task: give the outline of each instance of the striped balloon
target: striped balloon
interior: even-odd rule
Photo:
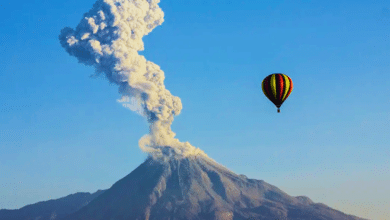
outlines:
[[[293,83],[291,79],[291,78],[284,74],[280,73],[276,73],[268,76],[262,81],[262,88],[263,92],[268,99],[275,104],[275,105],[278,109],[278,113],[280,113],[280,107],[290,94],[293,88]]]

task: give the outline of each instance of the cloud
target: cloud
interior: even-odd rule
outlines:
[[[164,14],[158,4],[161,0],[98,0],[93,7],[83,18],[75,29],[67,27],[61,30],[59,37],[61,44],[70,55],[76,57],[80,63],[95,67],[97,74],[104,74],[110,83],[114,83],[119,86],[121,97],[118,101],[125,107],[145,117],[150,124],[150,133],[141,138],[139,144],[141,149],[156,158],[166,156],[163,149],[167,146],[172,148],[176,157],[182,157],[201,154],[205,156],[204,152],[188,143],[183,143],[174,138],[175,134],[171,129],[171,125],[175,116],[181,113],[182,105],[180,98],[172,95],[165,87],[164,83],[165,75],[158,65],[146,60],[144,56],[137,54],[144,49],[142,37],[148,34],[156,27],[162,24],[164,20]]]

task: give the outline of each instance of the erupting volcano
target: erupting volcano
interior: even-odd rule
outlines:
[[[78,211],[62,219],[65,220],[159,220],[168,219],[198,220],[219,219],[298,219],[361,219],[356,217],[344,214],[319,203],[313,203],[307,196],[291,197],[276,187],[259,180],[249,179],[243,175],[237,175],[208,157],[203,151],[187,142],[183,143],[176,139],[171,127],[174,117],[180,113],[182,106],[180,98],[172,95],[164,86],[164,73],[159,66],[147,60],[137,52],[144,49],[142,38],[163,22],[164,13],[158,5],[159,0],[98,0],[90,11],[86,13],[78,26],[74,29],[68,27],[63,29],[59,37],[61,44],[69,54],[77,58],[80,63],[95,67],[97,74],[103,74],[110,82],[118,85],[121,96],[120,102],[126,107],[145,117],[150,125],[150,132],[139,140],[139,147],[150,155],[147,160],[132,172]]]

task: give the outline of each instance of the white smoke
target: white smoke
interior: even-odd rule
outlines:
[[[150,124],[150,133],[140,139],[139,145],[142,150],[151,154],[155,159],[170,155],[179,158],[195,155],[207,156],[204,152],[186,142],[182,143],[177,139],[171,129],[174,116],[180,114],[182,107],[180,98],[172,95],[164,86],[164,73],[158,65],[146,60],[144,56],[139,55],[138,51],[145,50],[142,38],[153,30],[156,26],[161,25],[164,20],[164,14],[158,4],[161,0],[98,0],[93,7],[84,17],[75,29],[67,27],[62,30],[59,37],[61,44],[69,54],[76,57],[81,64],[94,66],[97,74],[104,74],[109,81],[118,85],[121,98],[118,102],[141,115],[145,116]],[[168,148],[174,150],[170,154],[166,153]]]

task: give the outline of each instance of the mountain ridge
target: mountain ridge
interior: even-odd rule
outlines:
[[[242,174],[237,174],[207,156],[201,155],[185,157],[180,159],[171,156],[175,152],[171,149],[167,148],[163,151],[165,156],[158,158],[150,156],[132,172],[115,183],[108,190],[99,190],[94,193],[76,193],[58,199],[35,203],[16,210],[0,210],[0,220],[246,220],[250,219],[255,220],[277,219],[282,220],[300,220],[304,219],[317,220],[367,220],[351,215],[345,214],[320,203],[315,203],[309,198],[305,196],[291,196],[274,186],[267,183],[263,180],[251,179]]]
[[[363,220],[363,218],[345,214],[320,203],[315,203],[307,197],[303,196],[292,197],[278,188],[261,180],[250,179],[243,175],[236,174],[208,157],[198,155],[180,159],[172,159],[168,157],[158,160],[149,157],[131,173],[115,183],[111,188],[85,206],[60,220],[123,220],[128,219],[141,220],[206,220],[210,219],[221,220],[273,219],[288,220],[308,219],[329,220],[333,219],[348,220]]]
[[[107,190],[98,190],[94,193],[78,192],[61,198],[38,202],[33,204],[27,205],[19,209],[9,210],[11,209],[0,209],[0,220],[51,220],[61,218],[74,212],[86,205],[91,201],[106,191]]]

